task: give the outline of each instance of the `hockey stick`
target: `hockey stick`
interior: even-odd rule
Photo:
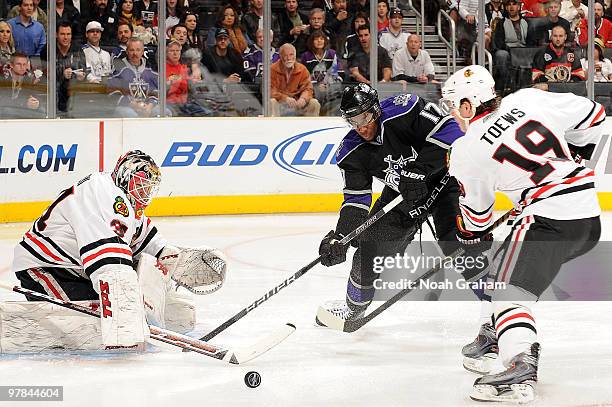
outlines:
[[[206,335],[200,338],[200,340],[207,341],[211,339],[223,331],[267,300],[278,292],[292,283],[318,264],[322,260],[320,256],[302,268],[261,297],[210,332]],[[403,201],[402,195],[398,195],[397,197],[387,204],[354,230],[338,242],[343,245],[347,245],[364,231]],[[415,217],[419,215],[424,210],[428,210],[431,205],[448,182],[451,177],[447,172],[442,178],[439,183],[430,195],[424,205],[415,208],[409,212],[410,216]]]
[[[282,328],[248,348],[231,350],[216,346],[194,338],[171,331],[149,325],[150,335],[151,339],[175,346],[183,349],[199,353],[203,355],[224,361],[231,364],[242,364],[259,356],[278,344],[295,331],[295,326],[287,322]],[[18,286],[14,286],[0,281],[0,287],[9,290],[40,300],[49,302],[81,313],[100,318],[100,314],[93,310],[75,303],[57,298]]]
[[[362,318],[354,320],[345,320],[335,315],[328,310],[320,306],[317,312],[317,319],[323,324],[329,328],[349,333],[354,332],[369,322],[385,310],[415,289],[418,282],[426,280],[443,268],[441,263],[426,272],[414,281],[412,285],[401,290],[370,313]],[[513,211],[511,209],[495,221],[484,233],[489,233],[505,222],[509,218]],[[461,246],[447,257],[454,258],[464,255],[465,251]]]

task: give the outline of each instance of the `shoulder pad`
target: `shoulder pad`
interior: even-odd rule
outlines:
[[[417,95],[407,94],[401,94],[384,99],[381,103],[382,116],[381,119],[383,122],[387,120],[407,113],[411,111],[420,98]]]
[[[363,140],[355,130],[351,130],[342,140],[336,152],[336,162],[339,164],[344,159],[358,147],[367,141]]]

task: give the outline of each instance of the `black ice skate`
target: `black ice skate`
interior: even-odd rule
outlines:
[[[506,370],[500,373],[493,375],[486,375],[476,380],[470,397],[474,400],[481,401],[502,401],[518,403],[526,403],[534,400],[535,396],[535,385],[537,381],[537,371],[540,348],[539,343],[534,343],[531,347],[530,351],[521,353],[512,358],[510,367]]]
[[[462,349],[462,353],[464,357],[463,361],[463,365],[466,370],[482,375],[487,374],[491,371],[492,366],[498,355],[498,345],[496,333],[494,327],[489,323],[485,323],[480,328],[479,334],[474,341],[466,345]]]
[[[352,304],[350,308],[345,300],[336,300],[334,301],[328,301],[320,307],[328,311],[330,313],[344,321],[351,321],[359,319],[363,317],[368,305],[359,306]],[[319,320],[318,316],[314,319],[317,326],[327,327],[327,325]]]

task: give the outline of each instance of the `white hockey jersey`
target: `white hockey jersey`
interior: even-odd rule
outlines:
[[[101,272],[107,268],[124,268],[128,271],[133,271],[133,263],[143,252],[154,256],[166,245],[166,241],[158,232],[156,228],[146,216],[136,219],[134,211],[122,190],[117,187],[108,173],[96,173],[88,176],[69,188],[61,192],[59,196],[34,223],[15,249],[12,268],[14,272],[34,267],[54,267],[63,268],[75,276],[92,280],[92,273]]]
[[[469,231],[483,231],[493,222],[493,208],[496,191],[502,192],[510,198],[518,212],[517,219],[531,214],[559,220],[579,219],[598,216],[600,212],[594,181],[594,171],[575,163],[571,158],[569,143],[581,147],[598,143],[601,133],[601,124],[605,119],[605,110],[600,104],[569,93],[550,93],[535,89],[524,89],[504,98],[498,110],[473,118],[465,135],[453,143],[449,159],[449,171],[458,181],[461,189],[459,203],[465,226]]]

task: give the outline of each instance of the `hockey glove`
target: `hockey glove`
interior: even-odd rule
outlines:
[[[424,166],[415,162],[411,162],[400,172],[399,191],[408,207],[411,209],[416,206],[427,197],[428,193],[427,180],[427,171]]]
[[[346,259],[346,254],[348,249],[348,245],[343,245],[339,242],[344,236],[332,230],[324,237],[320,244],[319,250],[319,254],[321,257],[321,262],[324,266],[328,267],[343,263]]]
[[[492,247],[493,239],[492,233],[473,232],[469,231],[465,228],[463,219],[461,215],[457,215],[457,239],[463,247],[467,255],[474,256],[478,256]]]

